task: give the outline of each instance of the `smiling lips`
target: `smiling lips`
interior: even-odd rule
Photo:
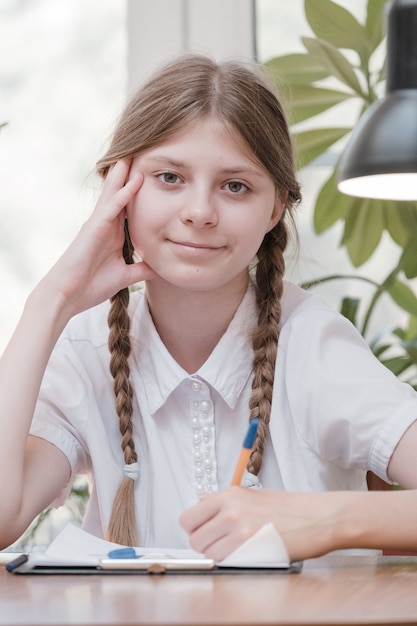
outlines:
[[[214,246],[205,244],[182,241],[169,240],[174,246],[196,255],[205,253],[209,252],[213,252],[221,249],[224,246]]]

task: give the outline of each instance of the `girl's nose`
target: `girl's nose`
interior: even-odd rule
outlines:
[[[190,194],[183,206],[181,210],[181,219],[185,222],[191,224],[197,228],[202,228],[216,225],[218,219],[214,201],[207,193],[203,194]]]

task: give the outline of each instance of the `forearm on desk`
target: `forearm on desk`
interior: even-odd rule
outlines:
[[[417,491],[367,492],[345,491],[297,493],[264,489],[249,489],[242,487],[233,487],[227,490],[203,496],[197,504],[183,513],[180,519],[181,525],[189,535],[191,547],[216,560],[221,560],[264,525],[272,522],[282,537],[291,560],[295,561],[320,556],[337,549],[364,548],[407,550],[417,549]]]
[[[275,518],[275,523],[283,538],[292,559],[296,560],[319,556],[333,550],[361,548],[389,550],[417,550],[417,491],[413,490],[403,491],[357,492],[346,491],[302,494],[283,494],[288,512],[286,516],[280,515]]]
[[[417,550],[417,490],[405,490],[357,493],[351,492],[352,504],[342,525],[343,531],[347,539],[347,547],[362,547],[382,549],[411,550]]]

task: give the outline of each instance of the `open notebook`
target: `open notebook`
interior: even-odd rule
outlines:
[[[23,556],[8,564],[7,569],[14,574],[103,573],[186,573],[222,573],[231,572],[242,573],[255,570],[274,572],[287,572],[300,571],[301,563],[290,563],[284,543],[273,525],[269,524],[261,528],[258,532],[222,561],[217,563],[192,550],[144,548],[135,548],[135,558],[120,558],[119,550],[124,547],[96,537],[69,523],[47,549],[44,553],[35,553]]]

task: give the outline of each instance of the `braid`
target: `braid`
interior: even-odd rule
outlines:
[[[108,343],[110,352],[110,370],[114,380],[114,390],[116,402],[116,409],[119,419],[119,426],[122,437],[121,445],[124,456],[125,464],[137,463],[137,455],[133,439],[132,413],[133,409],[133,389],[130,379],[130,369],[128,361],[131,349],[130,332],[130,319],[128,314],[129,294],[129,288],[124,288],[111,298],[111,305],[108,317],[108,323],[110,331]],[[134,492],[134,479],[125,476],[117,492],[113,505],[107,536],[108,540],[127,545],[139,545],[135,511]],[[133,249],[126,222],[125,227],[125,240],[123,250],[123,255],[127,264],[133,263]]]
[[[267,435],[271,409],[273,385],[279,333],[279,325],[281,314],[281,300],[283,289],[283,277],[285,266],[283,252],[286,246],[288,237],[287,228],[281,220],[274,229],[266,234],[258,253],[258,260],[256,272],[256,298],[258,310],[258,324],[253,336],[253,372],[252,393],[249,401],[250,419],[258,417],[259,421],[257,440],[248,465],[248,471],[258,476],[262,464],[265,440]]]

